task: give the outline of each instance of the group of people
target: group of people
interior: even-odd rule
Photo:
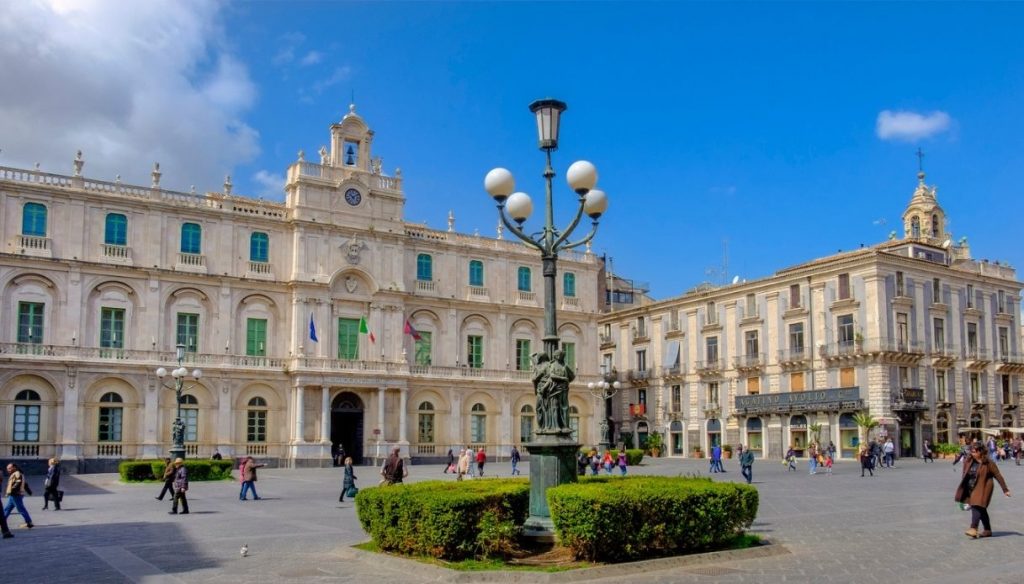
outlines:
[[[836,446],[830,441],[828,445],[823,447],[813,441],[807,448],[806,451],[808,462],[808,470],[810,475],[818,474],[819,470],[827,475],[831,475],[836,454]],[[782,462],[787,466],[787,472],[797,470],[797,452],[794,446],[790,446],[785,455]]]
[[[32,495],[32,491],[26,477],[19,466],[15,463],[9,463],[6,468],[8,479],[5,491],[7,501],[0,516],[0,533],[3,539],[8,539],[14,537],[9,527],[7,519],[15,508],[23,519],[25,528],[34,528],[31,516],[24,503],[24,495]],[[44,483],[44,503],[43,510],[48,510],[51,500],[54,504],[54,510],[61,510],[60,504],[63,497],[63,491],[59,490],[61,472],[58,459],[50,458],[47,473]]]
[[[1020,467],[1021,461],[1021,457],[1024,456],[1024,444],[1019,436],[1013,440],[1005,439],[997,440],[994,436],[990,436],[983,445],[987,451],[989,459],[996,461],[1003,461],[1013,459],[1016,465]],[[975,444],[982,444],[976,439],[969,443],[966,437],[960,437],[960,451],[954,461],[954,466],[969,454],[969,449]]]
[[[624,450],[620,450],[613,456],[612,450],[606,450],[601,456],[596,449],[592,449],[589,453],[580,450],[577,456],[578,475],[584,476],[589,466],[592,476],[598,475],[600,469],[604,469],[606,475],[612,475],[614,470],[618,468],[622,477],[627,474],[628,461],[627,456]]]
[[[471,478],[483,477],[485,466],[487,462],[487,456],[485,448],[481,447],[475,451],[471,448],[461,448],[457,458],[453,449],[448,449],[447,460],[442,474],[451,473],[457,475],[457,480],[461,481],[467,475]],[[510,473],[514,476],[521,474],[518,468],[521,458],[519,451],[513,446],[510,457],[512,468]]]

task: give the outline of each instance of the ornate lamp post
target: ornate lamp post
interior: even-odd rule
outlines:
[[[568,388],[576,374],[564,363],[564,354],[559,348],[559,338],[557,332],[555,288],[558,252],[585,245],[595,236],[600,216],[606,211],[608,203],[604,192],[596,189],[597,173],[594,165],[586,161],[575,161],[568,169],[566,175],[570,187],[577,196],[578,207],[574,217],[566,228],[560,229],[554,225],[552,183],[555,173],[551,163],[551,153],[558,148],[560,117],[567,108],[566,103],[553,99],[542,99],[531,103],[530,110],[536,117],[540,149],[546,153],[546,164],[543,174],[546,184],[545,222],[542,231],[527,235],[522,226],[534,209],[530,198],[525,192],[515,192],[515,182],[511,172],[503,168],[495,168],[486,175],[484,182],[485,190],[496,200],[500,221],[514,235],[541,254],[544,285],[544,323],[543,352],[534,355],[533,381],[537,397],[538,428],[536,441],[525,446],[531,455],[530,474],[531,479],[530,516],[523,528],[527,535],[542,538],[553,537],[553,528],[546,499],[546,489],[577,480],[575,457],[580,445],[572,439],[568,419]],[[568,241],[585,213],[593,221],[590,233],[576,241]]]
[[[605,371],[605,365],[602,364],[602,380],[597,382],[591,382],[587,384],[588,389],[592,395],[601,400],[603,411],[600,424],[601,436],[601,440],[599,444],[602,448],[602,451],[609,451],[611,443],[608,421],[610,413],[609,401],[618,391],[621,387],[621,383],[617,380],[617,373],[614,368],[610,371]]]
[[[173,369],[170,373],[174,381],[174,387],[161,383],[162,387],[175,390],[177,407],[176,418],[172,426],[172,434],[173,444],[169,452],[171,459],[185,458],[185,451],[184,440],[185,426],[181,414],[181,401],[185,379],[189,374],[188,370],[182,365],[186,348],[184,344],[178,344],[176,348],[177,368]],[[163,381],[168,372],[163,366],[155,370],[156,376]],[[201,369],[194,369],[190,376],[197,381],[202,377]],[[194,384],[186,388],[190,390],[198,384]]]

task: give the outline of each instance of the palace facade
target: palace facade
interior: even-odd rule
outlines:
[[[923,173],[903,216],[903,236],[877,245],[823,258],[778,271],[771,277],[724,286],[703,285],[677,297],[603,316],[600,320],[601,370],[623,386],[607,403],[607,415],[612,418],[616,441],[643,442],[651,431],[663,435],[669,456],[688,456],[698,447],[706,454],[713,443],[750,446],[759,456],[780,459],[790,445],[800,452],[812,441],[836,443],[840,457],[854,458],[859,438],[854,414],[869,413],[882,424],[874,434],[892,436],[903,456],[919,455],[923,441],[956,443],[959,433],[980,434],[980,428],[1020,427],[1019,403],[1024,362],[1020,344],[1020,285],[1011,266],[971,259],[966,237],[956,243],[945,230],[945,215]]]
[[[330,145],[319,149],[319,162],[306,161],[303,152],[288,168],[284,204],[233,195],[229,176],[222,192],[184,193],[161,189],[159,164],[154,166],[150,187],[84,178],[81,152],[70,176],[0,167],[0,236],[7,245],[0,254],[0,451],[5,458],[42,459],[57,456],[82,471],[109,470],[118,460],[166,456],[177,405],[170,378],[157,378],[157,368],[176,369],[176,347],[184,344],[187,371],[182,402],[189,456],[250,454],[279,464],[326,465],[338,444],[358,461],[383,455],[396,445],[414,459],[444,456],[449,448],[484,446],[493,457],[531,439],[535,398],[530,380],[530,354],[542,349],[543,285],[539,254],[517,242],[456,232],[451,214],[447,232],[405,221],[401,170],[387,177],[371,151],[374,134],[353,107],[330,131]],[[581,441],[596,443],[595,402],[584,385],[596,378],[600,260],[588,252],[561,254],[557,283],[558,329],[570,363],[580,371],[571,395],[571,423]]]

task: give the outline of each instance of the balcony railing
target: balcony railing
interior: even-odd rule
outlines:
[[[716,401],[714,402],[710,402],[702,404],[702,410],[705,414],[709,413],[718,412],[722,409],[720,404]]]
[[[17,237],[15,243],[20,249],[22,254],[46,257],[51,257],[52,253],[50,239],[46,237],[27,235],[22,234]]]
[[[811,355],[808,347],[795,347],[797,348],[783,349],[778,350],[778,360],[782,363],[791,363],[802,362],[810,359]]]
[[[430,293],[432,294],[436,292],[436,285],[434,281],[430,280],[416,280],[416,292],[423,292]]]
[[[519,302],[532,303],[536,303],[536,293],[531,291],[526,291],[519,290],[517,293],[517,298]]]
[[[925,391],[921,388],[914,388],[904,387],[899,390],[897,395],[893,402],[893,409],[899,411],[927,410],[928,406],[925,400]]]
[[[724,360],[720,359],[715,360],[701,361],[695,362],[695,368],[699,374],[706,374],[721,371],[725,368],[724,364]]]
[[[104,443],[98,443],[96,449],[98,457],[105,458],[118,458],[122,457],[123,451],[122,443],[110,442],[106,442]]]
[[[489,292],[488,288],[480,286],[468,286],[468,295],[470,299],[485,300],[489,299]]]
[[[614,336],[609,334],[599,334],[599,341],[601,345],[614,345],[615,343]]]
[[[268,262],[248,261],[248,272],[250,276],[262,277],[273,276],[272,265]]]
[[[765,358],[763,353],[754,353],[756,354],[743,355],[734,357],[734,365],[736,369],[752,369],[764,366]]]
[[[123,245],[101,244],[103,257],[108,260],[119,262],[130,262],[131,260],[130,247]]]
[[[205,255],[179,252],[178,254],[177,267],[183,269],[201,269],[205,270],[206,266],[206,260]]]
[[[632,330],[632,336],[634,343],[639,342],[644,342],[649,341],[649,335],[646,327],[639,328],[633,327]]]

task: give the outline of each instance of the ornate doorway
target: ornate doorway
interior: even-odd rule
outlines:
[[[363,456],[364,406],[358,395],[350,392],[342,392],[332,400],[331,411],[331,440],[333,449],[337,449],[339,445],[344,449],[346,455],[352,458],[354,464],[361,464]]]

